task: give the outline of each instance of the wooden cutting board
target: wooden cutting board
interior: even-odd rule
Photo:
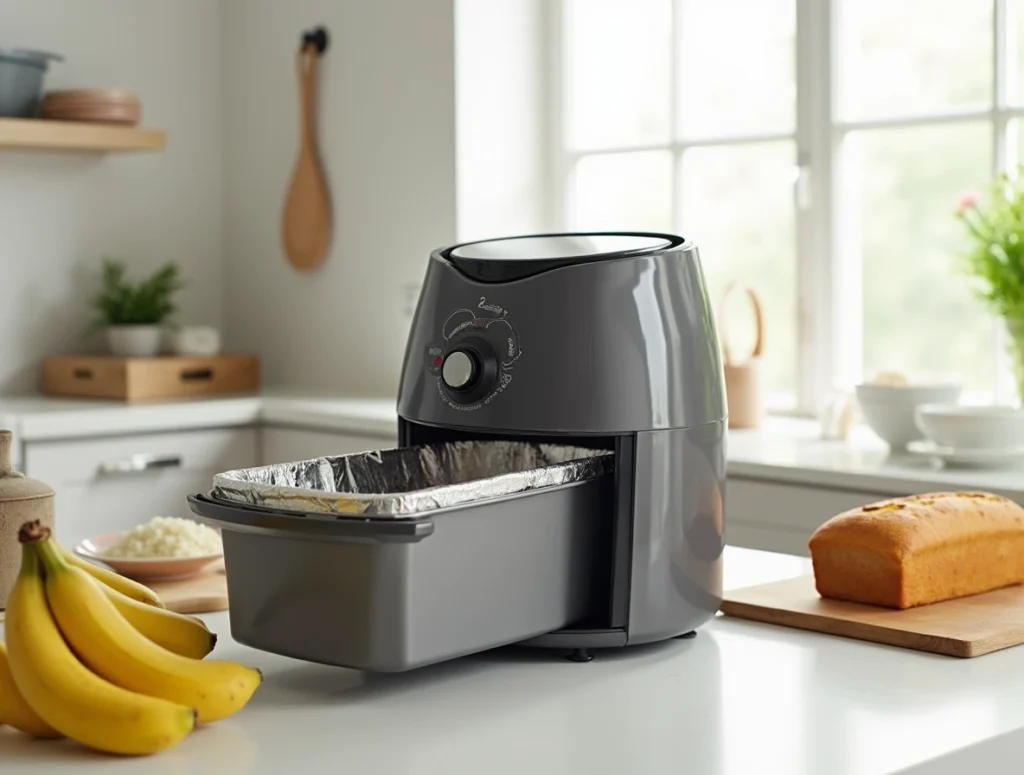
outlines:
[[[196,614],[223,611],[228,608],[227,584],[223,563],[219,563],[196,577],[176,581],[154,582],[148,584],[158,595],[169,610],[187,614]]]
[[[196,577],[176,581],[152,582],[146,585],[156,592],[169,610],[185,614],[196,614],[217,612],[227,610],[228,606],[227,585],[223,563],[218,563],[208,570]],[[0,609],[0,622],[4,622],[5,612]]]
[[[900,611],[873,606],[819,598],[812,575],[726,592],[721,611],[731,616],[956,657],[970,658],[1024,643],[1024,586],[1017,586],[982,594]]]

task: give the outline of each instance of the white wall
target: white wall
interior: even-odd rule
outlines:
[[[103,255],[119,257],[141,272],[169,260],[180,261],[191,284],[182,296],[181,320],[221,325],[221,182],[220,5],[211,0],[0,0],[0,45],[41,48],[65,54],[66,62],[51,67],[46,87],[120,86],[138,91],[143,101],[143,123],[169,130],[167,152],[101,156],[0,151],[0,393],[34,391],[42,354],[88,350],[98,345],[97,336],[85,337],[96,268]]]
[[[545,0],[456,0],[457,129],[458,145],[458,236],[461,241],[549,230],[547,199],[546,131],[544,102],[549,96],[544,68],[548,49],[544,42],[551,5]]]
[[[406,286],[420,283],[429,251],[456,237],[453,0],[224,0],[223,79],[225,134],[225,230],[227,342],[234,349],[260,351],[267,385],[287,384],[351,394],[395,394],[407,331]],[[311,276],[299,275],[287,266],[280,247],[280,215],[297,145],[297,104],[295,58],[301,30],[325,24],[333,39],[320,67],[320,151],[333,196],[334,243],[324,264]]]

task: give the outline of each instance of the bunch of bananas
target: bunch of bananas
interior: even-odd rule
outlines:
[[[203,661],[217,640],[200,620],[167,611],[151,590],[128,579],[88,563],[65,551],[40,522],[31,522],[21,526],[22,562],[19,576],[7,602],[6,647],[0,642],[0,721],[40,739],[66,737],[102,752],[127,755],[151,754],[177,744],[199,724],[226,718],[245,706],[263,679],[259,671],[233,662]]]

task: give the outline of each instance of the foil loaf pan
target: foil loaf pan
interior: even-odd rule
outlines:
[[[570,446],[506,441],[461,441],[450,443],[374,451],[231,471],[216,475],[211,495],[218,499],[293,511],[373,518],[413,518],[432,511],[544,488],[590,480],[613,470],[614,458],[609,451]]]

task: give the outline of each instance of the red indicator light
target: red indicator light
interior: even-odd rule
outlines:
[[[433,360],[433,363],[434,367],[439,368],[442,366],[443,360],[440,356],[435,356]]]

